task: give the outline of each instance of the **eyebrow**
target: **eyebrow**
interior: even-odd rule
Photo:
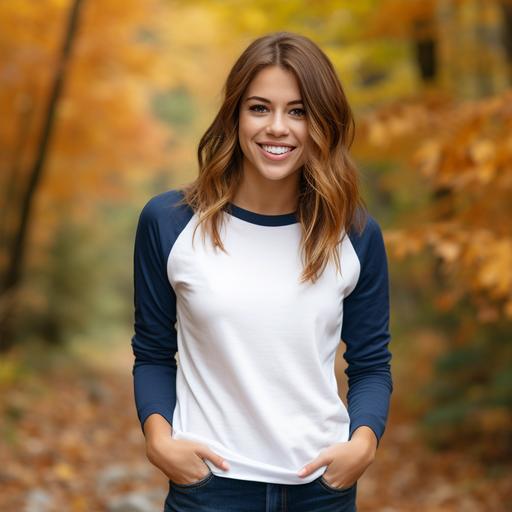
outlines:
[[[261,101],[267,103],[271,103],[271,101],[265,98],[257,96],[252,96],[246,99],[246,101],[248,101],[252,99]],[[303,101],[300,99],[296,99],[298,100],[293,100],[287,103],[287,105],[298,104],[303,104]]]

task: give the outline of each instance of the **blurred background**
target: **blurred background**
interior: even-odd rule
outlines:
[[[139,211],[151,196],[190,181],[197,173],[196,146],[220,105],[223,80],[237,56],[255,37],[277,30],[297,31],[315,40],[333,61],[355,114],[357,131],[352,153],[360,169],[364,198],[383,228],[391,274],[391,322],[394,388],[388,425],[374,461],[359,481],[359,512],[446,511],[512,511],[512,0],[217,1],[213,0],[11,0],[0,5],[0,510],[33,512],[65,511],[158,512],[169,489],[166,477],[148,461],[132,394],[133,244]],[[336,365],[341,397],[346,400],[341,343]]]

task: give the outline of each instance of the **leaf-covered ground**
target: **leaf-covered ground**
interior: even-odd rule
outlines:
[[[96,511],[123,512],[129,510],[161,512],[168,487],[167,478],[146,459],[142,435],[133,404],[130,349],[125,344],[106,353],[94,352],[94,347],[50,358],[33,353],[28,360],[25,355],[5,358],[0,365],[1,424],[0,511],[13,512],[86,512]],[[395,399],[389,422],[375,461],[360,479],[358,487],[358,512],[403,512],[408,511],[441,512],[463,511],[467,512],[504,512],[512,501],[512,479],[510,471],[489,475],[485,468],[465,453],[453,452],[432,453],[423,446],[412,423],[401,414],[399,400]],[[22,370],[29,363],[30,371]]]

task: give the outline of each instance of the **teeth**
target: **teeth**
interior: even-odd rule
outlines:
[[[292,150],[292,148],[288,147],[280,146],[276,146],[262,145],[265,151],[266,151],[273,154],[282,154],[288,152]]]

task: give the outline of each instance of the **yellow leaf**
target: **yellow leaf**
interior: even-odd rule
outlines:
[[[472,158],[476,163],[482,163],[486,162],[495,156],[496,150],[495,146],[493,142],[489,140],[480,140],[470,146],[469,151]]]
[[[414,153],[414,161],[416,165],[418,165],[421,171],[425,176],[430,177],[436,173],[441,154],[441,146],[439,142],[435,140],[430,140],[421,145],[421,147]]]
[[[460,246],[454,242],[446,241],[441,241],[436,245],[435,250],[444,260],[448,262],[452,262],[457,259],[460,253]]]
[[[75,478],[75,473],[73,469],[69,464],[65,463],[59,463],[54,466],[53,471],[57,478],[64,481],[69,481]]]
[[[496,168],[493,162],[488,162],[478,166],[477,171],[477,175],[480,181],[485,184],[491,181],[495,177],[496,173]]]

